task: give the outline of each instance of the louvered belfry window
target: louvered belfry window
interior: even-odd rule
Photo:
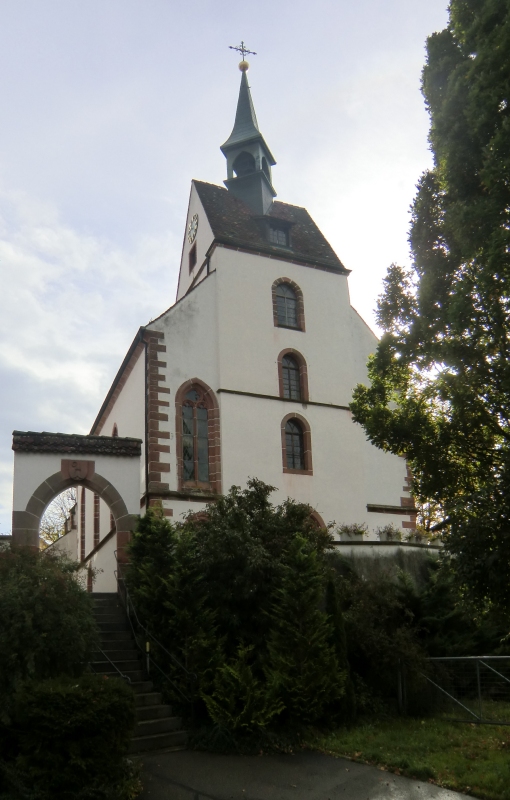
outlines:
[[[299,423],[295,420],[288,420],[285,426],[287,469],[305,470],[304,453],[304,440],[303,431]]]
[[[276,289],[276,297],[278,325],[291,328],[298,328],[297,301],[296,293],[290,285],[285,283],[280,283]]]
[[[209,446],[208,423],[208,412],[203,394],[200,390],[194,388],[187,392],[182,408],[182,441],[183,475],[184,482],[188,481],[209,482]]]
[[[301,400],[300,371],[298,363],[292,356],[286,355],[282,359],[283,396],[285,399],[296,400]]]

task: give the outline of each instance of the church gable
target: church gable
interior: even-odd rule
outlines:
[[[193,286],[207,274],[205,269],[208,252],[213,241],[214,236],[200,198],[196,190],[195,181],[193,181],[191,189],[185,228],[177,293],[177,300],[181,299],[189,290]]]
[[[208,219],[216,243],[246,249],[279,258],[325,268],[341,274],[350,274],[323,235],[305,208],[275,201],[267,215],[255,215],[247,204],[223,187],[195,180],[194,185]],[[272,241],[272,231],[281,231],[286,237],[286,242],[278,243]]]

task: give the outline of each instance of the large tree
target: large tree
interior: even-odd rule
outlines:
[[[378,307],[378,320],[385,332],[369,365],[370,387],[357,386],[352,405],[355,420],[363,425],[372,443],[393,453],[406,454],[413,470],[415,498],[437,507],[447,548],[452,555],[457,574],[468,589],[505,607],[510,604],[510,0],[451,0],[448,28],[429,37],[422,86],[431,121],[430,140],[435,166],[421,177],[412,211],[410,239],[414,267],[407,271],[393,264],[388,273]]]

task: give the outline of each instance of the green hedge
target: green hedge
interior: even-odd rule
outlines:
[[[97,646],[97,632],[89,596],[76,579],[77,564],[62,557],[29,552],[25,549],[16,552],[0,551],[0,721],[8,723],[11,704],[15,694],[26,681],[81,674],[92,650]]]
[[[99,800],[126,800],[135,796],[125,760],[135,721],[134,698],[132,690],[120,680],[85,674],[82,678],[65,678],[48,680],[26,686],[17,696],[14,702],[11,725],[4,726],[0,768],[3,785],[0,797],[10,800],[74,800],[92,798]]]

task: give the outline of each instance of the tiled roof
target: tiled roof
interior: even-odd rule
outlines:
[[[18,452],[80,454],[110,455],[117,456],[129,456],[133,457],[141,455],[141,439],[122,437],[94,436],[41,432],[28,432],[14,431],[12,449]]]
[[[343,274],[349,273],[310,216],[305,208],[277,201],[273,203],[268,217],[291,223],[291,247],[280,247],[273,245],[267,240],[260,217],[256,217],[245,203],[223,187],[195,180],[194,183],[205,210],[216,241],[235,247],[246,248],[281,258],[321,267]]]

